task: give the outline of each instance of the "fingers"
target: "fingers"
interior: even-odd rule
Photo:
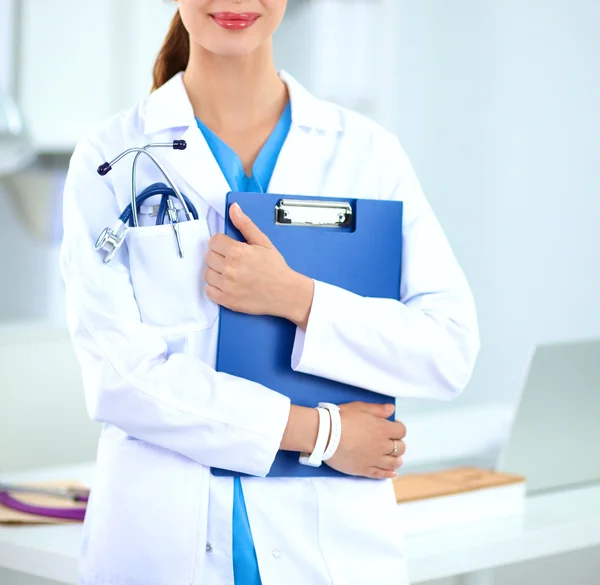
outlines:
[[[403,462],[402,458],[406,452],[406,444],[400,440],[395,440],[396,450],[395,455],[393,452],[394,440],[390,440],[391,449],[384,454],[380,459],[377,464],[381,468],[390,470],[399,468]]]
[[[406,446],[405,442],[399,439],[390,439],[385,442],[387,446],[382,448],[383,455],[377,459],[377,467],[389,471],[394,471],[401,467],[403,463],[403,457],[406,452]],[[394,451],[394,444],[395,446],[395,454]]]
[[[216,271],[211,268],[207,268],[204,272],[204,278],[206,283],[211,286],[220,290],[224,289],[223,288],[223,275]]]
[[[392,457],[396,457],[404,455],[406,452],[406,444],[400,439],[388,439],[385,443],[385,447],[381,449],[382,454]],[[395,445],[395,451],[393,450]]]
[[[240,232],[248,244],[270,248],[274,247],[270,240],[256,225],[248,216],[244,214],[238,204],[234,202],[229,211],[230,217],[234,225]],[[209,241],[209,249],[225,257],[231,256],[231,251],[244,245],[244,244],[224,234],[220,233],[211,237]]]
[[[400,468],[403,464],[404,460],[402,456],[393,456],[385,455],[377,462],[377,466],[382,469],[389,470],[396,470]]]
[[[396,458],[404,456],[406,452],[406,443],[402,440],[396,440],[396,451],[395,455],[391,456],[392,458]]]
[[[387,456],[386,454],[383,458],[378,467],[390,471],[395,471],[403,466],[404,460],[402,456]]]
[[[353,463],[359,474],[365,477],[382,479],[395,477],[397,469],[403,465],[403,457],[406,452],[406,445],[403,439],[406,435],[406,427],[401,421],[387,420],[395,411],[395,404],[373,404],[361,402],[341,404],[342,416],[347,417],[357,431],[357,435],[362,440],[353,446],[351,440],[348,445],[349,451],[346,455],[352,460],[352,454],[356,453]]]
[[[235,226],[240,232],[248,244],[266,247],[272,247],[272,243],[268,238],[241,209],[237,203],[233,203],[230,207],[229,211],[231,220]]]
[[[377,467],[372,467],[368,469],[366,477],[377,479],[393,479],[397,475],[395,470],[384,469]]]
[[[220,233],[211,237],[209,241],[209,249],[218,254],[225,257],[231,256],[233,250],[241,248],[246,245],[241,242],[239,242],[224,234]]]
[[[397,470],[402,467],[404,461],[402,456],[391,456],[385,455],[378,461],[376,466],[369,468],[370,471],[376,469],[390,473],[395,475]]]
[[[391,439],[399,439],[401,440],[405,438],[407,433],[406,426],[402,422],[398,421],[385,421],[386,426],[385,431],[387,437]]]
[[[206,265],[213,270],[221,274],[225,273],[225,257],[210,249],[206,256]]]
[[[206,294],[208,298],[214,302],[219,305],[224,305],[225,300],[223,291],[209,284],[206,287]]]
[[[361,403],[362,410],[380,418],[388,418],[394,414],[395,410],[395,404],[381,404],[365,403]]]

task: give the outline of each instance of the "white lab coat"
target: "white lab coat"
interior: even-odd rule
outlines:
[[[289,413],[289,399],[267,387],[214,370],[219,308],[205,296],[203,261],[210,235],[222,231],[228,185],[197,126],[180,74],[135,108],[111,119],[78,145],[71,161],[64,197],[64,241],[60,258],[68,299],[68,320],[83,376],[89,416],[104,423],[98,451],[96,477],[86,519],[80,574],[82,584],[157,585],[232,585],[232,478],[212,476],[211,465],[253,475],[242,482],[263,585],[401,585],[407,582],[401,528],[396,519],[392,482],[353,478],[265,479],[279,446]],[[470,289],[395,137],[364,117],[312,96],[286,73],[280,73],[291,94],[292,124],[268,189],[273,193],[404,200],[405,206],[401,301],[365,298],[321,282],[315,282],[314,301],[306,333],[298,331],[290,364],[295,370],[353,384],[397,398],[452,399],[466,386],[479,346],[475,312]],[[104,179],[95,172],[98,165],[131,146],[186,139],[187,151],[153,151],[200,212],[200,220],[181,224],[185,259],[177,257],[172,227],[150,225],[143,215],[141,227],[129,229],[125,245],[112,262],[106,265],[93,245],[102,229],[113,224],[130,200],[131,159],[118,164]],[[139,190],[163,178],[144,157],[138,169]]]

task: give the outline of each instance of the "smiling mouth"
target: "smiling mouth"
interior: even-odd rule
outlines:
[[[260,14],[256,13],[239,13],[224,12],[220,13],[215,13],[210,15],[215,23],[225,29],[230,30],[244,30],[250,27],[260,18]]]

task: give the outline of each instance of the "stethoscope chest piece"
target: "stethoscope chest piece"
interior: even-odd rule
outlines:
[[[119,220],[112,229],[108,227],[103,230],[97,240],[95,246],[95,250],[105,250],[104,263],[110,262],[114,257],[122,245],[125,239],[127,227],[123,222]]]

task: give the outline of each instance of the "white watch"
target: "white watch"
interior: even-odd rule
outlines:
[[[311,454],[301,452],[299,462],[302,464],[315,467],[319,467],[322,463],[324,454],[330,433],[331,427],[331,418],[328,409],[317,407],[317,410],[319,414],[319,428],[316,442]]]
[[[330,415],[331,421],[331,433],[329,442],[321,460],[326,461],[332,457],[338,449],[341,438],[342,426],[339,406],[331,403],[319,403],[318,407],[327,409]]]

